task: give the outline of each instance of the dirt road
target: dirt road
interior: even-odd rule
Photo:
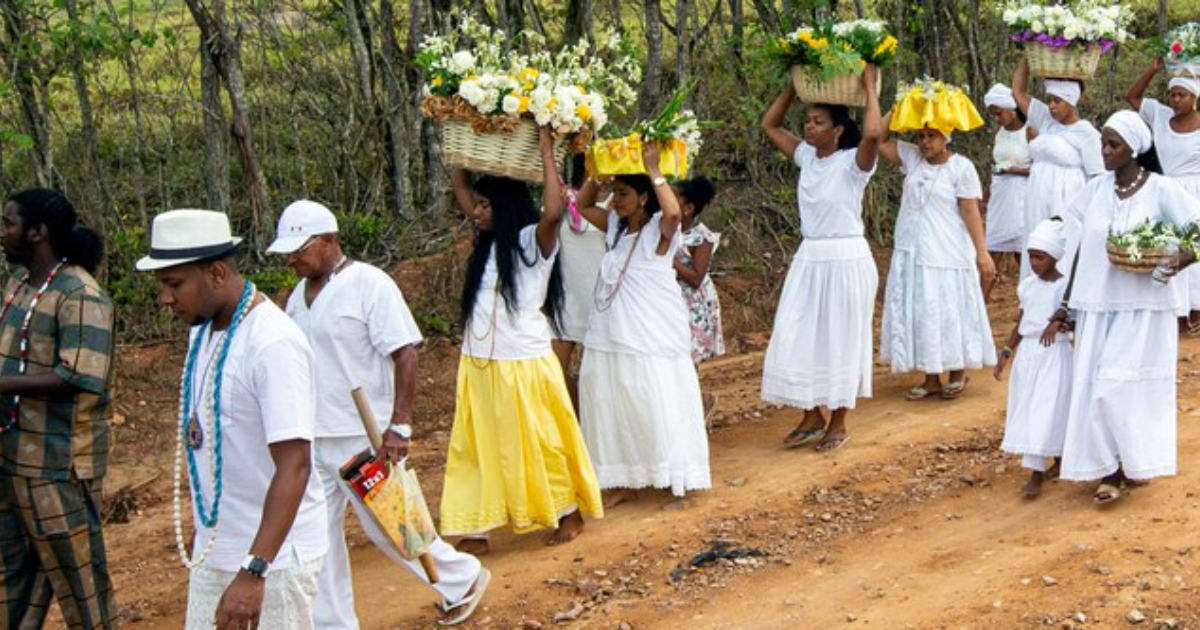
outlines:
[[[563,547],[545,547],[542,535],[497,535],[486,561],[496,579],[473,627],[535,628],[567,623],[582,628],[796,628],[861,625],[878,628],[1200,627],[1200,541],[1195,524],[1200,517],[1200,440],[1199,411],[1200,338],[1180,343],[1180,475],[1137,489],[1117,504],[1101,510],[1091,503],[1092,485],[1053,482],[1036,502],[1022,499],[1019,490],[1025,475],[1015,459],[999,453],[1006,385],[985,372],[972,373],[969,391],[958,401],[904,402],[902,393],[916,381],[876,369],[875,396],[851,415],[851,442],[834,454],[782,450],[779,439],[798,420],[795,413],[758,403],[762,334],[749,334],[733,345],[742,351],[702,366],[703,385],[719,396],[717,426],[711,437],[714,490],[679,499],[653,492],[590,523],[581,538]],[[120,604],[139,627],[178,628],[182,622],[186,574],[176,561],[171,530],[169,472],[117,502],[130,511],[128,523],[110,525],[107,531]],[[130,400],[118,470],[107,486],[112,493],[166,469],[178,347],[141,348],[124,392]],[[433,593],[380,557],[351,524],[357,609],[364,628],[434,628]],[[416,459],[429,498],[438,497],[452,401],[454,349],[436,343],[423,354],[424,387],[418,417],[428,419]],[[721,560],[711,567],[687,570],[691,557],[710,549],[716,539],[732,550],[757,550],[765,555]],[[1006,334],[1014,314],[1012,306],[993,306],[995,334]]]

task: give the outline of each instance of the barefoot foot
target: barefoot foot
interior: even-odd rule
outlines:
[[[579,511],[577,510],[570,514],[561,518],[558,527],[552,535],[547,539],[546,544],[550,546],[556,546],[569,542],[577,537],[584,530],[584,521]]]
[[[454,546],[458,551],[476,556],[476,557],[485,555],[490,552],[490,548],[489,541],[484,538],[463,538]]]
[[[636,498],[638,494],[636,490],[625,488],[620,488],[604,492],[603,506],[606,510],[611,509],[621,504]]]

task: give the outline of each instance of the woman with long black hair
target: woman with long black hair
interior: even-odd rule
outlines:
[[[487,531],[507,525],[519,534],[543,528],[556,529],[547,544],[560,544],[575,538],[583,529],[583,515],[602,516],[600,493],[561,369],[550,344],[562,310],[562,283],[557,261],[559,225],[564,207],[550,134],[543,126],[541,140],[545,187],[540,216],[525,182],[483,175],[471,186],[468,172],[456,168],[451,177],[457,204],[477,229],[459,307],[464,329],[457,383],[455,419],[451,434],[441,508],[441,533],[462,536],[458,549],[478,555],[489,552]]]

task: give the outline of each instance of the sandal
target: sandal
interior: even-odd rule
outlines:
[[[964,376],[963,380],[948,383],[941,391],[940,397],[945,400],[951,400],[959,397],[966,390],[968,385],[970,382],[970,378]]]
[[[441,607],[448,616],[461,608],[454,616],[438,619],[438,625],[449,626],[460,624],[468,620],[477,608],[487,590],[491,577],[491,573],[486,567],[481,567],[472,592],[461,600],[454,604],[443,603]]]
[[[783,443],[785,448],[790,449],[796,448],[812,442],[812,441],[820,439],[825,436],[825,429],[801,429],[797,427],[790,432],[784,439]]]
[[[829,453],[837,450],[850,440],[850,435],[844,435],[839,437],[828,437],[820,441],[816,447],[815,450],[820,453]]]
[[[1101,483],[1094,494],[1094,501],[1096,505],[1102,505],[1111,503],[1119,499],[1122,495],[1120,488],[1116,485],[1108,483]]]
[[[908,401],[917,401],[940,393],[944,390],[928,390],[922,385],[911,388],[906,394],[904,398]]]

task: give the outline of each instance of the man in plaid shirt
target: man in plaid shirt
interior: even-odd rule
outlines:
[[[0,628],[42,627],[53,596],[57,601],[69,628],[114,627],[117,610],[108,571],[101,527],[101,487],[110,447],[111,394],[114,349],[112,304],[92,274],[104,253],[99,235],[78,225],[74,208],[59,191],[32,188],[9,197],[2,218],[3,249],[8,262],[20,267],[6,283],[0,321],[0,616]]]

